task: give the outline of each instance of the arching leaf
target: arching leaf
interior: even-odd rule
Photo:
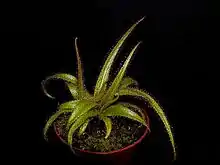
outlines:
[[[128,87],[132,85],[138,85],[138,82],[135,80],[129,77],[124,77],[126,78],[123,78],[120,84],[119,89],[127,88]]]
[[[99,113],[99,112],[95,110],[93,110],[89,111],[88,113],[86,113],[78,118],[73,124],[70,128],[68,134],[68,143],[71,147],[72,143],[72,138],[74,137],[72,137],[74,132],[83,124],[88,120],[86,119],[90,119],[89,118],[97,116]]]
[[[74,99],[78,99],[79,97],[78,91],[78,87],[75,85],[70,83],[66,83],[67,86],[71,94]]]
[[[174,159],[176,159],[176,152],[174,140],[170,125],[161,106],[154,100],[152,96],[151,96],[146,92],[142,91],[138,89],[132,88],[128,88],[126,89],[122,89],[119,91],[119,95],[128,95],[138,97],[140,97],[146,100],[152,107],[158,115],[162,121],[169,136],[171,144],[173,148],[174,155]]]
[[[134,109],[138,111],[142,116],[142,118],[145,118],[145,116],[141,109],[141,108],[136,105],[126,102],[118,102],[118,104],[120,104],[124,106],[129,108],[130,109]]]
[[[88,125],[90,120],[88,120],[90,119],[86,120],[84,124],[80,127],[78,134],[78,136],[81,136],[85,131]]]
[[[146,126],[146,124],[145,120],[136,113],[132,111],[128,108],[122,105],[118,104],[114,105],[113,105],[109,107],[104,111],[102,115],[105,116],[119,116],[126,117],[133,120],[137,121]]]
[[[104,116],[100,116],[101,120],[103,120],[105,124],[106,130],[106,134],[105,138],[106,140],[109,136],[111,132],[112,128],[112,122],[110,118]]]
[[[138,21],[129,28],[128,30],[121,38],[117,43],[116,45],[109,54],[100,73],[97,81],[96,84],[94,92],[94,96],[97,96],[102,88],[102,87],[108,80],[110,70],[114,60],[120,48],[126,39],[133,30],[137,25],[138,24],[144,19],[144,17]]]
[[[46,140],[46,135],[48,130],[55,120],[61,115],[66,113],[70,113],[74,110],[70,109],[60,109],[60,110],[55,113],[55,114],[50,117],[46,124],[44,128],[44,137]]]
[[[139,112],[140,115],[141,113],[142,119],[144,119],[147,124],[146,119],[146,118],[143,112],[142,113],[142,109],[136,105],[126,102],[118,102],[118,104],[120,104],[130,109],[134,109]],[[146,125],[148,130],[149,132],[150,130],[150,129],[148,125]]]
[[[45,87],[46,83],[51,80],[64,80],[64,81],[72,84],[77,86],[77,81],[76,77],[72,76],[73,75],[62,73],[58,73],[60,74],[56,74],[52,76],[47,77],[45,80],[43,80],[41,84],[42,84],[42,88],[44,93],[49,97],[53,99],[54,99],[54,97],[50,95],[47,91]]]

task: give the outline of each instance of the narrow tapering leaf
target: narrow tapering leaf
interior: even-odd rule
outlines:
[[[114,103],[119,99],[119,95],[117,94],[116,93],[115,98],[109,100],[105,102],[105,103],[101,108],[100,110],[103,110],[109,106]]]
[[[81,101],[79,100],[72,100],[74,101],[69,101],[61,104],[59,105],[59,109],[75,109],[76,105]]]
[[[80,127],[78,134],[78,136],[81,136],[85,131],[88,125],[90,120],[88,120],[90,119],[86,120],[84,124]]]
[[[109,54],[100,73],[97,81],[96,84],[94,92],[95,97],[98,93],[99,93],[102,88],[102,87],[108,80],[110,70],[116,56],[120,48],[126,39],[133,30],[137,25],[138,24],[144,19],[144,17],[138,21],[129,28],[128,30],[121,38],[117,43],[116,45]]]
[[[92,97],[92,96],[86,89],[85,87],[83,90],[82,92],[81,90],[81,95],[79,95],[79,90],[78,86],[74,85],[70,83],[66,83],[67,86],[70,92],[74,99],[87,99]]]
[[[106,134],[105,138],[106,140],[109,136],[111,132],[112,128],[112,122],[110,118],[106,117],[102,116],[104,117],[101,117],[101,120],[103,120],[105,124],[106,130]]]
[[[78,87],[75,85],[70,83],[66,83],[67,86],[71,94],[74,99],[78,99],[79,98],[79,94]]]
[[[97,101],[101,100],[105,93],[107,88],[107,83],[105,83],[102,87],[102,88],[98,95],[94,96],[95,101]]]
[[[130,61],[132,56],[137,48],[141,42],[139,42],[132,50],[124,63],[122,67],[118,73],[116,77],[108,90],[102,100],[104,102],[109,99],[113,97],[115,94],[117,90],[124,75],[128,65]]]
[[[45,94],[49,97],[53,99],[55,98],[49,94],[46,89],[45,86],[48,81],[55,79],[64,80],[66,82],[70,83],[74,85],[77,85],[77,81],[76,77],[72,76],[73,75],[62,73],[58,73],[60,74],[56,74],[52,76],[47,77],[45,80],[43,80],[41,84],[42,84],[42,87]]]
[[[81,95],[80,99],[91,99],[93,97],[85,87],[84,88],[82,92],[82,97]]]
[[[137,111],[138,111],[139,115],[140,113],[142,117],[146,122],[146,116],[144,114],[142,109],[136,105],[126,102],[117,102],[120,104],[128,108],[133,110],[133,109]],[[150,132],[150,129],[148,125],[146,125],[147,128]]]
[[[69,128],[77,119],[78,118],[82,115],[86,113],[96,106],[97,104],[97,103],[87,100],[80,100],[76,107],[75,106],[75,110],[74,110],[69,118],[67,125],[67,129],[69,129]]]
[[[146,124],[145,120],[136,113],[131,110],[128,108],[120,104],[115,104],[117,105],[113,105],[109,107],[104,111],[103,116],[119,116],[126,117],[133,120],[137,121],[146,126]]]
[[[129,77],[124,77],[126,78],[123,78],[120,84],[119,89],[122,89],[128,87],[132,85],[138,85],[138,82],[135,80]]]
[[[55,120],[61,115],[66,113],[70,113],[74,110],[68,109],[60,109],[60,110],[55,113],[55,114],[50,117],[46,124],[44,128],[44,136],[46,140],[46,135],[48,130]]]
[[[176,152],[174,140],[173,135],[171,129],[171,127],[163,110],[161,106],[154,100],[152,96],[151,96],[146,92],[142,91],[138,89],[132,88],[128,88],[126,89],[122,89],[119,91],[119,95],[128,95],[138,97],[140,97],[146,100],[152,107],[158,115],[162,121],[169,136],[171,144],[173,148],[174,155],[174,159],[176,159]]]
[[[75,46],[77,61],[77,75],[78,81],[79,95],[82,95],[83,90],[84,86],[83,81],[83,72],[82,65],[79,53],[77,42],[78,38],[76,36],[75,41]]]
[[[70,128],[68,134],[68,143],[71,147],[72,143],[73,133],[83,124],[88,120],[86,119],[90,119],[89,118],[97,116],[99,113],[98,111],[92,110],[93,111],[88,111],[90,112],[86,113],[78,118]]]

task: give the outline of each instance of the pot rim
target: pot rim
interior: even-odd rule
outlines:
[[[147,120],[146,119],[148,127],[146,127],[144,134],[136,141],[133,143],[125,147],[120,149],[107,152],[96,152],[87,150],[83,150],[75,147],[70,147],[73,152],[76,152],[73,150],[76,150],[83,153],[93,154],[100,155],[107,155],[112,154],[119,153],[121,152],[129,149],[136,146],[138,144],[144,139],[148,132],[149,132],[151,131],[147,128],[150,128],[149,122],[149,118],[145,110],[144,112],[145,116]],[[54,129],[56,134],[59,138],[64,144],[68,145],[66,141],[61,137],[57,130],[57,128],[54,123],[53,127],[54,125]]]

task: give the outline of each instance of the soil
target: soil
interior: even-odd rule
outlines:
[[[132,144],[140,138],[144,133],[146,129],[147,128],[138,122],[122,117],[111,117],[112,123],[112,130],[110,135],[107,139],[103,138],[105,137],[105,123],[97,118],[93,118],[95,119],[91,120],[86,130],[79,138],[78,134],[77,136],[78,130],[73,135],[73,147],[78,149],[87,150],[95,152],[107,152],[120,149]],[[61,116],[56,120],[55,125],[57,130],[61,137],[62,138],[66,141],[67,141],[67,132],[65,131],[67,118],[70,116],[66,114],[62,116]]]

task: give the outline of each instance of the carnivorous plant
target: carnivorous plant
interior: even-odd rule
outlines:
[[[124,35],[120,39],[114,47],[110,52],[102,68],[97,80],[94,90],[93,94],[89,93],[84,84],[83,75],[83,71],[78,49],[77,42],[77,38],[75,38],[75,46],[77,61],[78,68],[77,69],[77,77],[69,74],[63,73],[59,73],[48,77],[42,81],[42,85],[44,93],[49,97],[54,99],[54,97],[49,94],[46,89],[45,86],[48,81],[56,79],[63,80],[72,94],[73,100],[65,102],[59,105],[57,112],[50,117],[46,124],[44,128],[44,133],[45,139],[48,130],[55,120],[61,115],[67,113],[69,114],[68,123],[67,121],[66,129],[68,132],[68,143],[71,147],[72,143],[73,134],[78,130],[78,135],[81,136],[86,129],[89,123],[95,116],[104,121],[106,129],[106,133],[105,138],[108,138],[111,132],[112,126],[111,116],[119,116],[126,117],[129,119],[134,120],[139,122],[148,128],[148,125],[146,124],[146,120],[143,115],[140,115],[132,110],[134,106],[137,108],[139,107],[128,102],[126,104],[118,102],[119,96],[133,96],[145,100],[152,108],[157,114],[162,121],[169,136],[170,141],[172,146],[175,160],[176,153],[174,140],[170,125],[168,121],[162,108],[154,98],[145,91],[132,86],[137,85],[137,81],[129,77],[125,77],[125,72],[131,58],[141,42],[138,42],[133,48],[122,66],[113,81],[109,83],[109,76],[111,67],[118,52],[124,42],[129,35],[133,30],[144,18],[142,18],[130,27]],[[139,113],[143,111],[139,108]]]

